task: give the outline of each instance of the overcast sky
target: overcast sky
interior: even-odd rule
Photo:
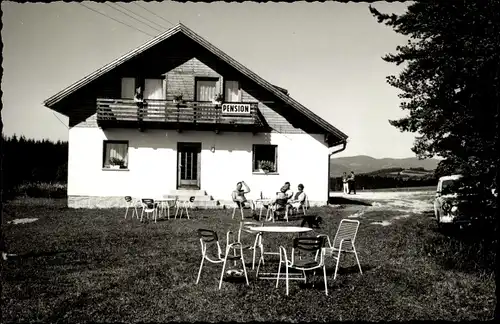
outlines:
[[[406,38],[397,34],[390,28],[380,24],[371,16],[366,3],[233,3],[172,3],[144,2],[111,4],[88,2],[82,4],[106,15],[101,15],[77,3],[21,4],[3,1],[2,8],[3,74],[2,78],[4,134],[9,136],[15,133],[29,138],[68,139],[68,118],[42,106],[43,101],[81,78],[149,40],[180,21],[217,47],[268,81],[289,90],[292,97],[349,136],[348,148],[337,156],[369,155],[378,158],[388,157],[399,158],[415,156],[411,149],[415,134],[401,133],[388,123],[388,119],[396,119],[406,115],[399,107],[398,91],[386,83],[386,76],[399,73],[402,68],[382,61],[381,56],[395,51],[396,46],[406,44]],[[405,11],[409,3],[393,3],[377,2],[373,5],[382,12],[401,13]],[[132,19],[122,12],[142,20],[147,19],[149,26]],[[132,26],[124,26],[111,17]],[[134,16],[131,11],[144,17]]]

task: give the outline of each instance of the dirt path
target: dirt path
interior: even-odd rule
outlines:
[[[332,193],[330,196],[333,205],[362,205],[362,209],[348,217],[362,219],[373,225],[388,226],[398,220],[417,215],[421,215],[425,213],[432,212],[433,208],[433,203],[434,191],[391,192],[372,192],[364,191],[359,192],[355,195],[347,195],[340,193]]]

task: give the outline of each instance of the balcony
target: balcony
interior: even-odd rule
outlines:
[[[130,127],[146,129],[151,128],[186,130],[212,130],[217,131],[221,130],[258,132],[267,130],[267,124],[258,110],[258,103],[225,103],[221,105],[216,105],[211,103],[190,101],[180,104],[164,100],[147,100],[141,106],[132,99],[111,99],[97,98],[97,122],[101,128],[125,128]]]

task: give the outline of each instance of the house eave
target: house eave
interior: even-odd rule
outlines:
[[[180,23],[135,49],[92,73],[84,78],[76,82],[43,102],[44,106],[64,114],[64,112],[54,109],[54,105],[58,103],[66,97],[105,74],[111,71],[118,66],[138,55],[175,34],[180,32],[231,66],[240,73],[249,78],[258,85],[272,94],[278,99],[284,103],[297,111],[322,128],[326,133],[330,133],[341,140],[347,140],[347,135],[336,128],[292,98],[288,94],[283,92],[284,88],[278,88],[251,71],[240,63],[233,59],[184,25]]]
[[[98,78],[116,67],[133,58],[137,55],[141,53],[171,36],[179,32],[181,29],[182,24],[178,24],[147,42],[106,65],[100,68],[54,95],[43,102],[44,106],[48,108],[52,108],[52,106],[67,96]]]

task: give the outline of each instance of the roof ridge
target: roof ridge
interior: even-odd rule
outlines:
[[[192,40],[200,45],[233,67],[241,73],[245,75],[278,98],[298,111],[327,131],[339,137],[341,142],[346,140],[348,136],[291,97],[280,90],[280,87],[275,86],[255,73],[245,66],[212,44],[188,27],[179,21],[179,23],[140,46],[132,50],[76,82],[44,101],[43,103],[46,107],[50,107],[75,91],[122,64],[136,55],[143,52],[177,33],[181,32]]]

